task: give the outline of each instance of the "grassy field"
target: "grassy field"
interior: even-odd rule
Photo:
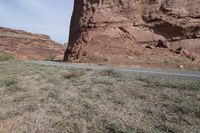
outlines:
[[[170,81],[159,77],[155,78],[147,77],[141,75],[125,74],[119,73],[113,70],[95,71],[91,69],[69,69],[61,67],[46,66],[29,64],[21,61],[5,61],[0,63],[0,133],[87,133],[156,133],[165,132],[174,133],[178,132],[183,133],[196,133],[200,132],[200,81],[174,80]]]

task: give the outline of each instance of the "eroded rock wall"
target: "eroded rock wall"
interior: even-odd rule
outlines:
[[[160,39],[173,49],[173,48],[182,47],[198,54],[200,54],[200,4],[199,0],[128,0],[74,0],[74,10],[71,23],[69,46],[65,53],[65,60],[81,62],[92,62],[96,61],[103,62],[107,61],[114,62],[121,59],[120,63],[124,64],[133,60],[130,59],[137,57],[137,52],[144,54],[144,57],[157,52],[146,51],[142,46],[147,45],[156,45]]]

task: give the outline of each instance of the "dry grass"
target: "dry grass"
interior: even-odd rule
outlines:
[[[13,132],[17,133],[26,132],[37,132],[60,133],[70,132],[75,133],[136,133],[179,132],[189,132],[194,133],[200,131],[200,92],[198,88],[198,84],[191,84],[199,81],[179,80],[169,81],[158,76],[159,80],[151,77],[140,77],[130,74],[119,73],[114,70],[107,70],[99,72],[83,69],[70,69],[50,66],[34,65],[18,61],[11,61],[0,65],[0,133]],[[23,89],[12,89],[18,86]],[[170,83],[164,82],[162,81],[167,81]],[[153,81],[149,79],[154,79]]]
[[[183,80],[179,81],[181,80],[168,80],[164,79],[164,80],[156,78],[149,78],[140,76],[136,78],[138,79],[137,80],[147,83],[145,86],[154,87],[165,87],[177,89],[188,90],[196,91],[200,91],[200,83],[199,81]]]
[[[70,69],[68,72],[62,73],[63,78],[66,79],[78,78],[85,75],[85,71],[83,70],[78,70]]]
[[[103,76],[112,77],[119,77],[123,75],[119,75],[121,74],[113,69],[107,69],[109,70],[104,70],[100,72],[99,71],[99,75]]]

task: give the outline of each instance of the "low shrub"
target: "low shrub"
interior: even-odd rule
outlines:
[[[14,60],[15,59],[14,56],[7,54],[0,54],[0,61],[5,61]]]

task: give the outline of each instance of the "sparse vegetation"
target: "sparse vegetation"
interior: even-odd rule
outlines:
[[[7,78],[6,80],[5,78],[4,84],[5,82],[5,86],[10,87],[10,86],[18,84],[18,80],[17,82],[16,78]]]
[[[14,56],[6,54],[0,54],[0,61],[5,61],[14,60],[15,59]]]
[[[106,126],[106,127],[108,131],[108,132],[113,133],[134,133],[137,131],[134,129],[126,127],[121,127],[123,126],[118,124],[120,123],[110,123],[112,124],[107,123]]]
[[[52,90],[54,91],[50,91],[48,94],[48,97],[54,99],[54,100],[58,100],[59,98],[59,91],[57,90]]]
[[[15,103],[24,101],[27,97],[25,96],[18,96],[14,98],[13,101],[14,103],[15,101]]]
[[[83,70],[78,70],[72,69],[67,72],[63,73],[62,74],[63,78],[67,79],[78,78],[85,75],[85,71]]]
[[[20,112],[12,111],[11,112],[7,112],[3,115],[1,116],[0,114],[0,124],[2,120],[3,121],[4,121],[14,117],[20,114],[18,113]]]
[[[39,107],[37,103],[29,103],[29,104],[24,106],[23,108],[23,112],[33,112],[39,109]]]
[[[119,77],[120,75],[120,73],[115,71],[114,69],[107,69],[109,70],[104,70],[99,73],[101,76],[115,77]]]
[[[170,82],[170,79],[166,79],[162,77],[145,77],[132,74],[119,73],[114,70],[99,71],[82,69],[72,69],[52,66],[34,65],[20,61],[13,61],[0,64],[0,95],[1,99],[0,106],[0,132],[28,132],[37,130],[39,132],[47,131],[50,133],[75,132],[100,133],[135,133],[139,132],[144,133],[153,132],[199,132],[200,119],[199,84],[198,80],[187,80],[181,79]],[[18,86],[18,89],[12,86]]]
[[[49,55],[46,59],[46,61],[54,61],[56,57],[55,55]]]
[[[85,71],[92,71],[94,69],[90,68],[86,68]]]
[[[4,87],[5,85],[6,91],[13,92],[20,91],[24,90],[24,88],[20,86],[17,79],[13,77],[9,78],[7,78],[0,82],[3,82]]]
[[[165,80],[167,79],[163,80],[154,78],[143,77],[139,76],[141,77],[137,77],[137,80],[147,83],[146,84],[145,86],[150,87],[165,87],[179,89],[185,90],[200,91],[200,83],[199,81],[195,81],[181,80]]]
[[[53,125],[52,125],[56,130],[57,128],[58,132],[68,131],[67,130],[69,129],[67,128],[69,124],[67,120],[66,122],[66,119],[62,118],[61,120],[56,120],[58,121],[52,120],[53,121]]]

